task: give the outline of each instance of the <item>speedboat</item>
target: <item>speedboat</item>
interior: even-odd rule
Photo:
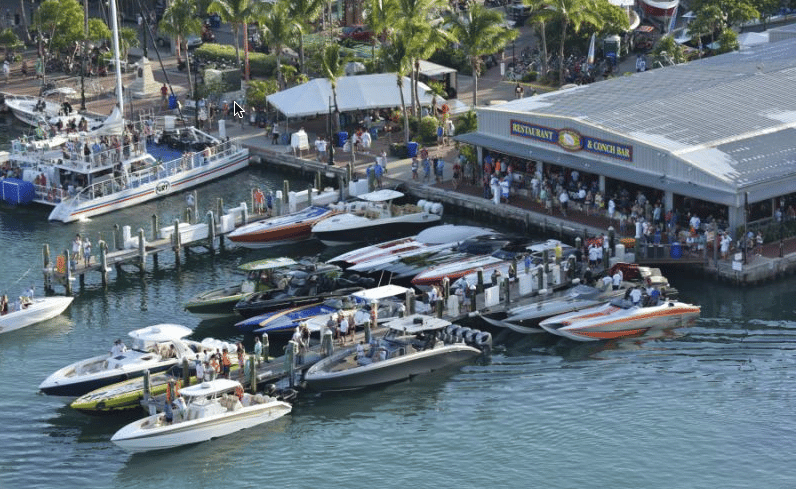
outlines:
[[[227,236],[230,240],[244,247],[251,248],[259,248],[278,245],[310,238],[313,225],[337,212],[327,207],[311,206],[302,210],[282,216],[277,216],[248,224],[237,229]]]
[[[259,260],[241,265],[239,269],[247,272],[247,276],[240,284],[214,289],[200,293],[190,299],[184,306],[187,311],[204,319],[218,318],[235,315],[234,307],[236,303],[254,293],[274,289],[282,276],[278,271],[284,269],[298,266],[297,262],[289,258],[281,257]]]
[[[335,203],[329,207],[340,212],[315,224],[312,228],[312,234],[325,244],[330,246],[367,241],[380,241],[387,237],[408,236],[441,221],[442,205],[424,202],[424,207],[412,204],[398,205],[393,204],[394,200],[403,197],[403,193],[393,190],[383,189],[357,196],[360,201]]]
[[[206,340],[201,343],[185,339],[193,331],[185,326],[173,324],[159,324],[129,332],[132,342],[131,350],[115,351],[110,355],[105,354],[78,361],[60,369],[52,374],[39,385],[39,389],[46,394],[52,395],[76,397],[101,387],[127,379],[142,376],[146,370],[154,373],[164,371],[180,364],[184,358],[194,360],[200,351],[221,346],[216,340]],[[233,344],[222,343],[224,347],[234,354],[235,348]]]
[[[25,298],[20,302],[21,306],[17,310],[11,311],[4,315],[0,316],[0,333],[3,333],[15,330],[53,318],[61,314],[73,301],[73,297],[62,297],[47,297],[31,299]]]
[[[487,353],[491,347],[491,338],[489,334],[468,329],[460,334],[452,334],[462,329],[443,319],[424,315],[414,314],[409,316],[388,321],[385,325],[389,330],[383,337],[370,344],[344,349],[314,364],[305,374],[304,379],[308,388],[317,391],[341,391],[365,388],[403,380],[472,359],[483,353]]]
[[[37,127],[42,120],[48,120],[51,118],[59,116],[62,108],[61,104],[39,97],[19,95],[10,95],[6,94],[4,98],[6,107],[11,111],[18,120],[33,127]]]
[[[218,379],[182,389],[180,393],[183,399],[176,410],[168,409],[163,413],[157,413],[126,425],[114,434],[111,441],[126,450],[134,452],[172,448],[205,441],[259,425],[279,418],[289,413],[292,408],[290,404],[265,395],[244,393],[241,383],[226,379]]]
[[[605,304],[565,314],[555,316],[540,322],[540,326],[550,333],[579,341],[595,341],[640,335],[653,328],[662,329],[683,326],[697,318],[700,313],[700,307],[673,300],[665,300],[656,305],[642,306],[634,305],[629,299],[617,298]]]
[[[344,315],[348,317],[353,317],[353,327],[359,326],[370,320],[370,309],[375,300],[379,317],[383,319],[395,317],[402,304],[401,297],[410,289],[391,284],[369,289],[359,290],[346,295],[329,298],[323,301],[283,310],[272,312],[257,316],[239,322],[234,326],[243,331],[250,331],[256,334],[266,333],[270,336],[277,334],[291,335],[299,324],[307,323],[311,333],[319,331],[330,315]]]

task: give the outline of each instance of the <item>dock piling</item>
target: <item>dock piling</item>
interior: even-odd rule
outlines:
[[[290,202],[289,195],[289,181],[287,180],[283,180],[283,202],[285,206],[289,206]]]
[[[181,240],[179,226],[180,220],[175,218],[174,223],[174,230],[172,239],[174,247],[175,257],[175,262],[178,268],[180,266],[181,246]]]
[[[483,268],[478,267],[477,272],[477,289],[476,291],[478,294],[483,293],[484,289],[484,273]]]
[[[158,238],[158,229],[159,227],[158,218],[157,214],[153,214],[152,217],[152,233],[151,237],[152,241],[156,241]]]
[[[189,362],[187,357],[183,357],[182,364],[182,369],[183,385],[187,387],[190,386],[190,373]]]
[[[285,369],[288,373],[289,383],[290,387],[294,387],[295,383],[295,373],[296,361],[295,357],[298,350],[298,344],[291,339],[287,344],[285,354]]]
[[[255,366],[256,363],[254,355],[249,356],[247,361],[248,367],[250,388],[252,393],[257,393],[257,374]]]
[[[140,269],[140,273],[144,274],[146,267],[146,251],[144,230],[141,228],[139,228],[138,233],[138,249]]]
[[[325,329],[321,341],[321,352],[322,356],[327,357],[333,354],[333,333],[330,329]]]
[[[312,205],[312,200],[313,186],[312,184],[308,184],[307,191],[307,197],[308,207],[311,207]]]
[[[406,291],[406,309],[409,315],[415,314],[415,297],[413,288]]]
[[[43,253],[44,287],[45,291],[51,291],[52,289],[51,279],[50,262],[50,254],[49,245],[45,244],[43,246]]]
[[[215,253],[215,248],[216,228],[214,214],[212,210],[207,212],[208,228],[208,243],[211,253]]]
[[[509,277],[505,277],[503,283],[505,294],[505,302],[507,306],[511,303],[510,290],[510,281]]]
[[[72,264],[69,249],[65,250],[64,251],[66,262],[65,285],[67,295],[72,295]]]
[[[121,248],[121,238],[120,234],[121,230],[120,226],[118,224],[114,224],[114,228],[113,237],[114,235],[113,248],[115,250],[120,250]]]
[[[107,250],[107,243],[101,239],[98,244],[100,249],[100,257],[101,275],[102,285],[107,287],[108,283],[108,273]]]
[[[267,333],[262,334],[262,340],[263,350],[262,352],[264,361],[267,363],[270,362],[270,349],[269,338]]]

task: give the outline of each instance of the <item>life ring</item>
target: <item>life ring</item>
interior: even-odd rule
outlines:
[[[450,108],[448,104],[443,104],[440,109],[442,114],[447,114],[450,110]]]
[[[237,385],[235,388],[235,394],[241,401],[243,400],[244,392],[243,388],[241,385]]]

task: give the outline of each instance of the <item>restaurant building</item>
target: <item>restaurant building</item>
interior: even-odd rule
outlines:
[[[684,64],[656,69],[477,109],[478,131],[455,137],[459,141],[476,146],[480,163],[487,154],[511,160],[522,188],[535,172],[569,174],[576,169],[582,182],[591,180],[607,199],[620,191],[634,195],[640,191],[654,202],[660,201],[664,211],[674,209],[680,214],[695,213],[704,221],[711,218],[734,232],[747,222],[774,220],[796,205],[796,39],[788,39]]]

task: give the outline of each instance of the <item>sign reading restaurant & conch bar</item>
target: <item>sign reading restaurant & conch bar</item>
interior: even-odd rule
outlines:
[[[510,131],[511,135],[519,136],[557,145],[568,151],[578,151],[582,150],[626,161],[633,161],[633,146],[603,140],[582,135],[573,129],[554,129],[517,120],[511,120],[511,126]]]

